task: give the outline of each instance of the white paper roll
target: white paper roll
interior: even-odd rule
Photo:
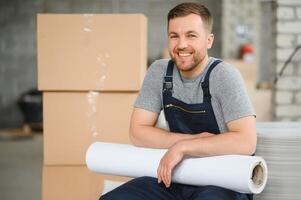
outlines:
[[[158,118],[156,123],[156,127],[161,129],[169,131],[169,126],[167,121],[166,120],[165,115],[163,110],[161,110],[161,111]]]
[[[199,158],[195,157],[184,158],[182,162],[174,169],[172,176],[172,182],[194,185],[214,185],[229,189],[243,193],[253,193],[257,194],[263,191],[267,180],[267,166],[263,158],[255,156],[231,155],[226,155],[224,156],[216,156]],[[146,176],[157,177],[157,168],[162,157],[167,150],[163,149],[159,149],[141,148],[126,144],[119,144],[99,142],[94,142],[88,149],[86,155],[86,162],[87,166],[91,171],[108,174],[135,177]]]
[[[102,194],[103,195],[109,192],[125,183],[126,182],[116,181],[108,180],[104,180],[104,184]]]

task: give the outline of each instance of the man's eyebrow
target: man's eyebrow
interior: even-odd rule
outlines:
[[[191,33],[199,35],[196,31],[190,30],[192,31],[187,31],[186,34],[191,34]]]
[[[191,31],[188,31],[184,34],[194,34],[199,35],[199,33],[193,30],[189,30]],[[172,31],[167,34],[169,35],[179,35],[177,34],[179,33],[175,32]]]
[[[175,34],[173,35],[177,35],[177,33],[175,32],[169,32],[168,35]]]

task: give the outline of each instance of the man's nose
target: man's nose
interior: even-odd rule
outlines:
[[[188,45],[187,41],[184,37],[180,37],[182,38],[179,38],[178,43],[178,48],[182,49],[187,47]]]

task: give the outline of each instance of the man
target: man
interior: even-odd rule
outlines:
[[[206,156],[230,154],[239,154],[252,155],[256,148],[255,114],[247,94],[240,74],[235,68],[215,58],[208,57],[207,50],[211,48],[214,38],[211,32],[213,21],[211,14],[205,6],[194,3],[184,3],[176,6],[168,13],[168,43],[171,60],[159,60],[153,63],[149,68],[139,95],[135,103],[131,119],[130,136],[133,143],[137,146],[155,148],[164,148],[169,149],[161,160],[157,172],[157,179],[149,177],[143,177],[137,178],[104,195],[101,199],[127,199],[134,200],[155,199],[236,200],[250,199],[251,196],[215,186],[192,186],[170,182],[173,170],[182,160],[186,156]],[[163,108],[170,131],[163,130],[155,127],[158,116]]]

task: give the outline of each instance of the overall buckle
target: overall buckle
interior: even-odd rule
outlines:
[[[164,82],[164,90],[166,90],[171,91],[173,87],[173,83],[171,82]]]
[[[164,79],[163,88],[164,86],[164,91],[167,90],[167,91],[171,91],[173,88],[173,81],[172,83],[173,76],[165,76]]]

